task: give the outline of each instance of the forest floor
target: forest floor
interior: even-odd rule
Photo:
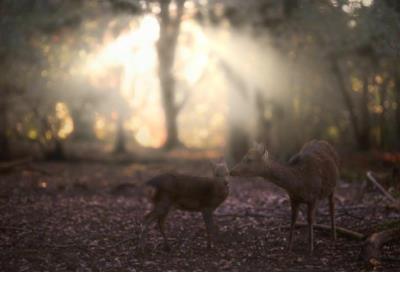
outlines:
[[[288,197],[284,191],[263,179],[230,178],[231,196],[216,210],[215,219],[219,229],[219,237],[215,248],[207,251],[204,225],[200,214],[173,210],[167,218],[166,231],[172,250],[165,253],[160,233],[154,227],[147,236],[145,251],[142,255],[136,246],[143,216],[152,208],[149,199],[151,189],[144,187],[143,182],[162,171],[174,170],[184,173],[210,176],[211,172],[207,162],[199,159],[181,160],[171,159],[157,162],[120,164],[103,162],[37,162],[0,175],[0,271],[363,271],[368,269],[359,257],[363,242],[340,235],[335,243],[330,239],[330,231],[315,230],[316,245],[314,254],[310,256],[307,251],[307,230],[303,228],[296,229],[293,252],[286,251],[290,211]],[[387,208],[384,197],[376,193],[369,193],[360,198],[357,192],[358,184],[341,181],[336,193],[337,211],[337,225],[368,235],[400,219],[400,213]],[[384,271],[400,271],[400,240],[384,245],[382,263],[377,269]],[[329,225],[328,205],[324,202],[319,205],[317,223]],[[305,222],[303,210],[299,221]]]

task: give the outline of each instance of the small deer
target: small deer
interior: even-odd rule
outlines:
[[[325,198],[329,199],[330,214],[332,234],[333,239],[336,240],[334,191],[337,183],[339,158],[335,150],[328,142],[313,140],[304,145],[300,152],[295,155],[289,160],[288,164],[282,164],[269,158],[268,152],[263,144],[255,143],[244,157],[231,171],[230,176],[259,176],[271,181],[275,184],[286,190],[290,198],[291,210],[291,220],[288,249],[292,250],[293,233],[299,210],[300,204],[306,204],[308,208],[307,218],[309,234],[309,250],[311,254],[314,249],[314,240],[313,227],[315,216],[315,212],[318,201]]]
[[[143,242],[147,229],[152,222],[157,221],[159,229],[163,238],[165,251],[170,249],[164,229],[165,220],[171,208],[175,208],[186,211],[201,212],[205,223],[207,234],[207,249],[212,247],[216,230],[213,220],[213,211],[222,204],[228,196],[229,192],[228,182],[229,172],[225,162],[213,163],[213,173],[214,177],[210,178],[193,176],[173,173],[165,173],[157,176],[149,180],[146,184],[155,188],[155,194],[153,200],[153,209],[145,217],[143,228],[139,241],[139,247],[143,250]]]

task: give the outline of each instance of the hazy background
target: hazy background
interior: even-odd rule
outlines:
[[[5,159],[28,154],[49,159],[58,159],[120,153],[142,156],[180,150],[222,153],[231,161],[239,160],[253,140],[265,142],[275,157],[286,158],[312,137],[330,140],[342,152],[399,150],[400,144],[400,2],[393,0],[318,0],[208,1],[62,0],[1,0],[0,5],[0,158]]]

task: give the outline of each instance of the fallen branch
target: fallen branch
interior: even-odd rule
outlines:
[[[353,239],[359,240],[363,240],[367,237],[366,236],[358,232],[345,228],[336,226],[336,232],[341,235],[349,237]],[[314,224],[314,228],[315,228],[323,230],[331,230],[331,226],[327,225],[319,224]],[[308,224],[304,223],[296,223],[295,227],[308,227]]]
[[[379,263],[381,253],[381,249],[384,244],[396,239],[400,239],[400,228],[396,228],[394,229],[390,229],[379,232],[374,233],[368,237],[363,247],[360,255],[362,259],[370,264],[374,265]]]
[[[394,201],[396,202],[387,205],[387,208],[392,209],[398,211],[400,211],[400,201],[398,200]]]
[[[387,191],[386,190],[374,177],[371,171],[369,171],[366,173],[367,177],[376,188],[385,196],[393,202],[396,202],[396,199]]]
[[[41,168],[31,166],[27,166],[26,169],[27,171],[36,172],[42,174],[46,176],[51,176],[52,174],[46,170]]]
[[[26,164],[32,161],[32,158],[28,157],[30,158],[24,158],[13,161],[0,163],[0,173],[3,173],[8,172],[14,168],[15,167]]]

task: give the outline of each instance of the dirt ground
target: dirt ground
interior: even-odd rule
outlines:
[[[56,163],[40,162],[0,175],[0,270],[5,271],[361,271],[368,270],[359,256],[363,242],[342,236],[335,242],[331,240],[329,231],[315,230],[316,245],[315,252],[311,257],[307,252],[307,230],[299,227],[296,231],[293,253],[286,250],[290,211],[288,198],[284,191],[263,179],[230,178],[230,196],[216,212],[216,222],[219,228],[219,237],[216,248],[207,251],[204,225],[200,214],[173,210],[167,220],[167,235],[172,246],[171,252],[164,252],[161,234],[154,227],[147,235],[145,253],[141,255],[136,245],[143,215],[152,208],[148,200],[151,189],[143,186],[144,181],[163,171],[171,170],[198,175],[210,175],[210,168],[205,160],[167,160],[167,161],[142,164],[121,164],[88,162],[84,163]],[[400,220],[400,213],[387,209],[385,199],[377,193],[370,193],[358,198],[357,184],[341,181],[336,194],[337,208],[337,225],[366,234],[382,229],[385,225]],[[400,241],[383,246],[382,264],[377,270],[400,271]],[[329,224],[328,203],[320,203],[316,223]],[[300,216],[300,221],[304,222],[303,211]]]

